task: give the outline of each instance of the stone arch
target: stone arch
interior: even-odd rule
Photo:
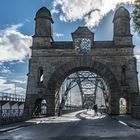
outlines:
[[[34,117],[34,116],[37,116],[42,114],[45,115],[45,113],[47,111],[43,110],[44,112],[42,113],[42,105],[44,105],[45,104],[46,105],[46,109],[47,109],[47,102],[46,102],[46,98],[42,96],[42,97],[38,97],[38,98],[36,98],[36,100],[34,100],[34,108],[33,108],[33,114],[32,115]],[[43,98],[42,97],[43,97]]]
[[[33,112],[33,116],[39,115],[41,111],[41,103],[43,99],[41,98],[39,98],[35,100],[35,103]]]
[[[83,56],[80,58],[75,59],[77,60],[72,60],[56,68],[56,70],[52,75],[48,82],[47,87],[48,92],[49,92],[56,102],[56,96],[57,98],[56,92],[60,87],[67,76],[77,71],[90,71],[95,73],[101,76],[104,80],[109,88],[110,92],[109,103],[110,101],[110,106],[109,113],[112,114],[119,114],[119,97],[121,92],[120,91],[120,87],[117,80],[109,68],[103,64],[97,61],[93,61],[87,57],[85,55],[84,59]],[[57,109],[57,105],[55,101],[53,109],[54,108],[55,112]]]

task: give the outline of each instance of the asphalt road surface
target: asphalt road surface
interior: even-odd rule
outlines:
[[[66,114],[60,117],[41,118],[32,120],[34,124],[29,126],[23,127],[2,133],[0,133],[0,140],[140,140],[140,130],[128,126],[124,123],[113,119],[108,116],[99,114],[98,116],[94,116],[94,115],[93,111],[88,111],[88,112],[84,110],[85,111],[79,111],[71,113]]]

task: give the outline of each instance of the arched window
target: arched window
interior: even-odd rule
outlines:
[[[47,103],[45,99],[40,98],[36,100],[35,105],[33,112],[33,116],[35,116],[46,115],[47,111]]]
[[[126,114],[127,112],[127,102],[125,98],[120,98],[119,105],[120,114]]]

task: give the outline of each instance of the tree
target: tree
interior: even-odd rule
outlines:
[[[132,14],[132,16],[134,24],[134,29],[137,33],[138,31],[139,36],[140,34],[140,0],[135,0],[134,6],[134,10]]]

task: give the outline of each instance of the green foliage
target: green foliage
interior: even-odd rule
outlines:
[[[140,34],[140,0],[135,0],[134,7],[135,8],[132,14],[132,16],[134,24],[134,29],[137,33],[138,31],[139,36]]]

